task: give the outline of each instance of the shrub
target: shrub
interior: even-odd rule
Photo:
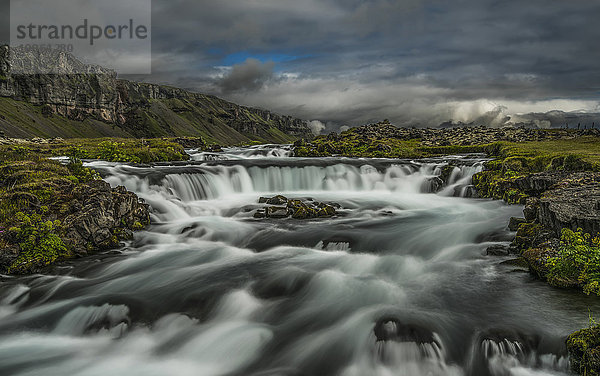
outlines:
[[[44,266],[56,261],[59,257],[68,255],[68,250],[64,243],[57,232],[60,226],[60,221],[43,221],[39,214],[27,215],[21,212],[17,213],[17,219],[20,223],[18,227],[13,227],[8,230],[14,238],[15,236],[20,248],[20,253],[18,257],[9,268],[8,273],[21,273],[29,271],[34,268]]]
[[[555,286],[576,285],[582,287],[584,292],[588,295],[592,293],[600,295],[600,239],[597,237],[592,239],[590,235],[583,233],[581,229],[575,232],[569,229],[563,229],[558,257],[552,258],[548,261],[549,272],[548,277],[548,281]]]

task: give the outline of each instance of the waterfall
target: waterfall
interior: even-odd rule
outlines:
[[[264,376],[268,375],[379,376],[566,376],[569,370],[563,337],[588,322],[587,312],[572,309],[571,303],[598,311],[600,304],[573,293],[564,305],[566,295],[499,263],[506,259],[485,256],[488,245],[508,242],[513,235],[506,227],[509,218],[520,214],[523,208],[491,200],[472,200],[471,177],[482,169],[483,156],[411,160],[291,157],[289,144],[226,149],[213,153],[191,151],[193,161],[134,166],[96,161],[87,163],[113,186],[123,185],[151,205],[152,224],[119,249],[59,265],[56,274],[3,278],[0,293],[0,367],[7,375],[157,375]],[[258,197],[279,194],[308,201],[336,203],[336,215],[328,218],[255,218],[253,213],[264,208]]]
[[[163,179],[152,188],[148,182],[132,182],[132,176],[125,171],[120,173],[123,167],[103,167],[109,176],[105,179],[113,185],[124,185],[133,191],[140,192],[142,184],[156,191],[168,192],[180,199],[186,201],[215,199],[241,193],[255,193],[259,194],[295,192],[316,192],[320,191],[331,192],[342,191],[365,192],[434,193],[441,189],[442,184],[440,177],[442,164],[429,163],[421,164],[393,164],[383,167],[378,167],[368,164],[359,165],[337,164],[326,166],[297,166],[292,163],[287,166],[272,166],[260,167],[256,166],[230,165],[196,166],[187,168],[181,173],[166,174]],[[466,197],[472,175],[482,170],[481,162],[472,166],[466,165],[455,168],[447,186],[439,194],[446,196]]]

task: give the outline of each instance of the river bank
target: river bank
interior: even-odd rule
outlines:
[[[448,376],[498,376],[520,371],[535,375],[568,375],[568,364],[564,338],[588,322],[586,307],[597,307],[586,295],[552,289],[484,254],[488,246],[509,243],[508,218],[519,215],[521,208],[497,201],[467,198],[471,176],[481,170],[486,157],[469,155],[421,160],[281,157],[287,148],[273,147],[224,148],[222,153],[190,152],[193,162],[149,165],[95,161],[84,164],[98,172],[112,187],[124,186],[152,207],[150,227],[136,234],[134,240],[118,251],[64,263],[52,273],[7,279],[2,287],[11,297],[0,297],[0,312],[8,312],[0,324],[0,355],[4,368],[16,376],[30,373],[92,375],[105,371],[136,374],[223,375],[305,374],[336,375],[392,374]],[[312,218],[254,218],[258,211],[274,205],[283,207],[284,201],[292,208],[297,200],[311,207],[323,203],[336,203],[334,212]],[[453,163],[444,186],[438,184],[443,169]],[[25,344],[28,340],[37,343],[34,353]],[[6,356],[21,348],[22,358]]]

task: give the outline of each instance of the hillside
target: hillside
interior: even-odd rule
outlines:
[[[195,93],[172,87],[127,81],[118,79],[115,73],[98,67],[89,67],[85,73],[81,74],[81,63],[65,53],[52,51],[36,54],[11,51],[6,45],[0,48],[0,129],[7,137],[61,137],[65,138],[82,137],[145,137],[202,136],[206,141],[224,144],[231,144],[256,140],[264,142],[287,142],[312,136],[305,121],[287,116],[281,116],[264,110],[236,105],[214,96]],[[11,67],[22,67],[23,61],[33,64],[54,64],[52,71],[62,73],[33,75],[11,74]]]

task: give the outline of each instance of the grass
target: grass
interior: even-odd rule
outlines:
[[[98,138],[96,139],[74,139],[60,140],[44,143],[25,142],[20,144],[0,145],[0,160],[20,160],[39,157],[62,156],[73,156],[80,159],[100,159],[118,162],[151,163],[151,162],[188,160],[188,157],[183,147],[172,139],[142,139],[120,138]]]
[[[200,94],[190,94],[181,98],[154,99],[150,100],[134,96],[124,116],[126,120],[123,125],[110,124],[91,114],[86,115],[83,120],[75,120],[53,113],[50,106],[42,106],[9,98],[0,98],[0,128],[6,136],[22,138],[38,137],[87,138],[114,137],[120,138],[201,137],[208,142],[223,145],[231,145],[256,140],[266,143],[290,143],[299,138],[278,130],[276,116],[270,119],[262,118],[256,110],[234,105],[218,98]]]
[[[171,139],[105,139],[93,139],[65,140],[47,143],[22,142],[18,144],[0,145],[0,249],[5,252],[16,252],[18,256],[11,265],[3,265],[7,273],[24,273],[49,264],[60,258],[67,258],[73,256],[63,241],[63,229],[59,220],[69,214],[74,191],[87,189],[87,183],[100,178],[96,172],[83,166],[80,158],[96,158],[113,161],[141,163],[183,160],[188,158],[182,146]],[[66,165],[48,159],[49,156],[70,156],[70,163]],[[143,228],[142,224],[134,224],[133,231]]]

